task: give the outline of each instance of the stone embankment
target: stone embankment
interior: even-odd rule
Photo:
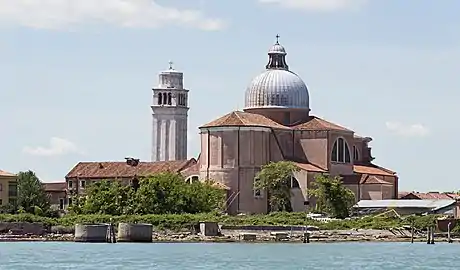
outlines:
[[[179,232],[153,230],[152,237],[152,242],[245,242],[245,239],[253,239],[249,242],[304,242],[305,227],[285,226],[219,226],[218,233],[211,235],[216,230],[204,230],[199,226],[194,231],[186,230]],[[373,241],[398,242],[406,242],[411,241],[411,232],[406,228],[402,228],[390,230],[329,230],[321,231],[314,227],[307,227],[310,243],[319,242],[335,242],[356,241],[360,242]],[[42,224],[34,223],[0,223],[0,242],[11,241],[74,241],[75,231],[75,227],[54,227],[48,228]],[[422,232],[417,232],[414,236],[414,242],[420,242],[426,241],[426,233]],[[436,242],[447,242],[447,238],[445,234],[436,234]],[[454,242],[460,242],[455,235]]]

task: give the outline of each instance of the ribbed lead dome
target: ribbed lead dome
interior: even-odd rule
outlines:
[[[246,91],[245,105],[246,109],[255,108],[292,108],[309,109],[309,95],[307,87],[301,78],[290,70],[285,60],[286,52],[283,46],[281,46],[278,41],[270,48],[268,53],[269,57],[269,61],[266,67],[267,70],[253,79]]]

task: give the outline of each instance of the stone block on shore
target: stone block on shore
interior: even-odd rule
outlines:
[[[200,225],[200,231],[201,235],[206,236],[219,236],[221,235],[221,231],[220,230],[217,222],[201,222]]]
[[[240,235],[240,239],[244,241],[255,241],[257,238],[257,234],[253,233],[241,233]]]
[[[152,242],[152,238],[153,228],[152,224],[138,224],[120,223],[118,226],[118,232],[117,239],[118,237],[118,242]]]
[[[81,224],[76,224],[75,226],[75,230],[74,241],[77,242],[87,242],[100,243],[107,242],[107,235],[108,225],[106,224],[93,224],[89,225]]]
[[[273,238],[274,236],[275,241],[279,241],[288,239],[288,233],[284,232],[271,232],[270,234]]]

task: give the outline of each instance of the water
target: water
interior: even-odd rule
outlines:
[[[81,270],[90,269],[104,270],[113,269],[160,269],[164,270],[199,269],[229,269],[233,270],[242,269],[246,270],[253,269],[275,270],[292,269],[339,269],[343,270],[372,269],[456,269],[456,262],[460,261],[460,244],[450,244],[438,243],[434,245],[402,243],[352,243],[322,244],[318,243],[306,244],[237,244],[233,243],[223,244],[214,243],[202,244],[91,244],[56,242],[14,242],[12,243],[0,243],[0,270],[6,270],[77,269]]]

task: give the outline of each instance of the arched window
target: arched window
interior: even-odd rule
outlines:
[[[172,97],[171,93],[168,93],[168,105],[171,105],[172,103]]]
[[[161,104],[167,104],[167,93],[163,93],[163,103]]]
[[[172,94],[170,93],[168,93],[168,97],[167,101],[168,105],[172,105]]]
[[[158,96],[158,105],[162,105],[162,93],[159,93]]]
[[[290,187],[293,188],[300,188],[300,185],[298,181],[295,177],[291,177],[291,182]]]
[[[359,159],[359,154],[358,150],[356,146],[353,146],[353,159],[354,161],[358,161]]]
[[[350,151],[347,142],[342,138],[338,138],[335,142],[333,146],[332,154],[331,159],[334,162],[349,163],[351,162]]]
[[[193,176],[189,176],[186,180],[186,182],[191,184],[199,181],[199,176],[195,175],[191,175]]]

